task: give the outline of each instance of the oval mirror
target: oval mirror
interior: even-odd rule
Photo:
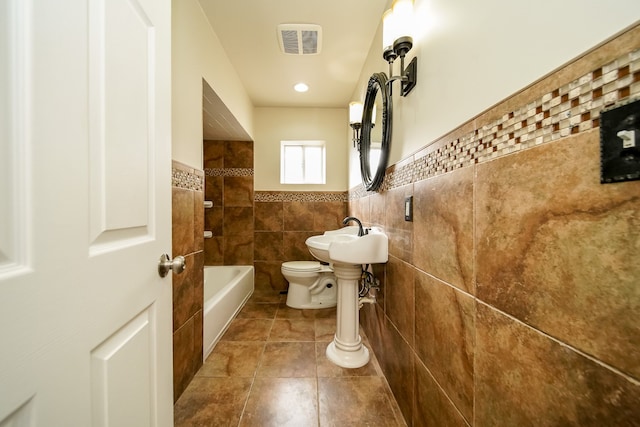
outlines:
[[[360,146],[360,167],[363,184],[367,191],[376,191],[382,183],[387,165],[390,147],[392,124],[392,103],[387,84],[387,76],[383,73],[375,73],[369,78],[363,109],[362,128]]]

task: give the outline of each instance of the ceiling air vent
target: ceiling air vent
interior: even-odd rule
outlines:
[[[320,53],[322,42],[322,30],[319,25],[311,24],[281,24],[277,26],[279,44],[282,52],[286,54],[301,55],[311,55]]]

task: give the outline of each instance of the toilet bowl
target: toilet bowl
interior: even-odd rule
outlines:
[[[337,303],[337,292],[336,279],[332,269],[328,266],[315,261],[290,261],[282,264],[281,269],[282,274],[289,283],[286,305],[293,308],[302,309],[314,309],[335,307]]]

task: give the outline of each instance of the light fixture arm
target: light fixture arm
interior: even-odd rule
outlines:
[[[350,123],[350,126],[353,130],[353,140],[352,138],[354,148],[356,148],[359,152],[360,148],[360,139],[361,141],[360,131],[362,127],[361,123],[355,122],[357,123]]]
[[[417,82],[417,57],[414,57],[407,67],[405,69],[405,56],[411,49],[413,45],[413,41],[411,37],[405,36],[397,39],[393,45],[393,50],[390,49],[382,55],[389,64],[389,79],[387,82],[390,92],[392,91],[392,85],[394,81],[401,81],[401,95],[406,96],[415,86]],[[400,57],[400,75],[393,75],[393,63],[397,57]],[[388,52],[394,52],[392,54]]]

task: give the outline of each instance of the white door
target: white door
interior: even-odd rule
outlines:
[[[161,280],[156,269],[161,253],[171,253],[170,156],[170,42],[171,0],[0,0],[0,427],[37,426],[85,427],[90,426],[172,426],[171,275]]]

